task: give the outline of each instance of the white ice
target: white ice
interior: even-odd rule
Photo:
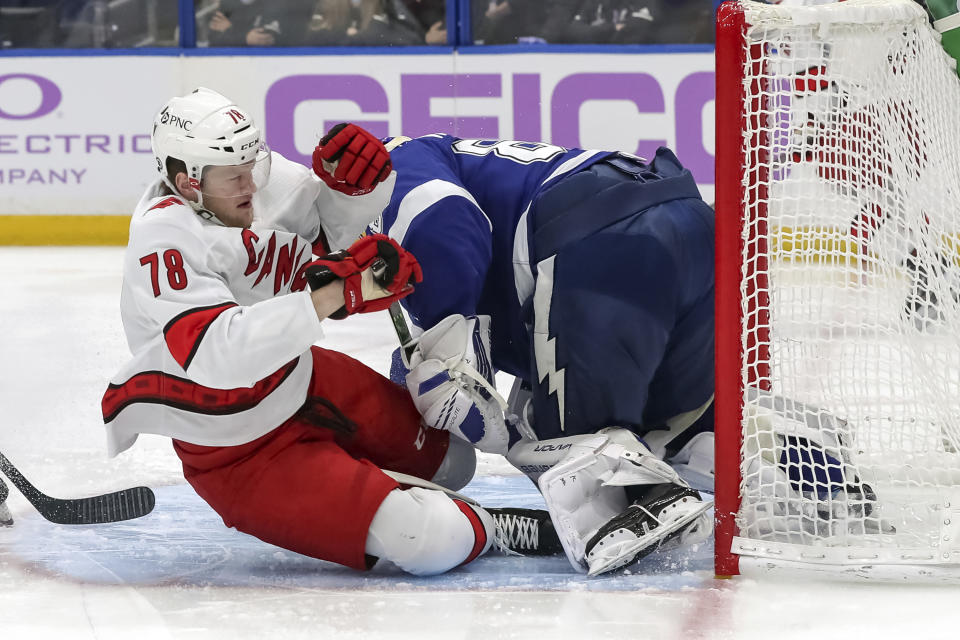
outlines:
[[[148,517],[125,523],[84,527],[57,526],[41,519],[13,487],[9,501],[16,523],[0,530],[0,638],[65,638],[364,638],[530,638],[743,639],[956,638],[960,632],[960,614],[953,609],[960,593],[956,587],[901,584],[841,583],[713,578],[711,542],[696,549],[648,558],[631,572],[589,579],[572,571],[563,558],[522,559],[491,555],[440,578],[415,579],[388,565],[363,574],[278,549],[230,529],[186,486],[167,438],[142,437],[132,450],[115,459],[106,458],[99,402],[108,379],[128,356],[118,313],[122,249],[112,248],[0,248],[0,450],[47,494],[76,498],[146,483],[157,491],[157,508]],[[327,323],[327,346],[347,352],[384,373],[395,341],[385,313]],[[465,491],[489,505],[535,506],[540,500],[530,484],[501,459],[483,457],[479,476]]]

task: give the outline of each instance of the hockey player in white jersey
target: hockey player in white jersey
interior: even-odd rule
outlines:
[[[314,172],[269,151],[249,113],[214,91],[202,89],[169,101],[156,116],[151,137],[159,175],[134,210],[124,266],[120,311],[132,358],[112,379],[102,401],[110,456],[126,450],[142,432],[170,436],[189,484],[233,527],[284,548],[363,570],[382,557],[415,574],[435,574],[471,561],[489,548],[494,527],[489,513],[437,490],[416,487],[403,490],[385,471],[404,473],[458,490],[471,478],[475,462],[473,449],[444,432],[425,428],[406,391],[353,359],[312,345],[323,338],[322,319],[381,309],[408,294],[421,275],[414,257],[383,235],[356,240],[374,211],[387,204],[395,178],[382,143],[360,128],[340,125],[323,138],[314,155]],[[262,212],[302,220],[304,235],[263,228],[258,220]]]

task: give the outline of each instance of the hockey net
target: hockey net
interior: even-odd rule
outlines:
[[[755,567],[784,567],[880,576],[960,577],[960,170],[960,79],[920,7],[907,0],[853,0],[812,7],[787,7],[750,2],[726,3],[717,16],[717,574],[730,575]]]

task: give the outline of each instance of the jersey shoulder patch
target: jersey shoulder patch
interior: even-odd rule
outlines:
[[[179,235],[182,231],[196,235],[201,233],[202,224],[199,217],[182,197],[171,195],[162,195],[141,204],[131,219],[131,238],[136,235],[157,233],[157,229],[170,227],[175,235]],[[144,231],[149,228],[153,231]],[[167,235],[166,231],[161,235]]]
[[[180,205],[185,207],[185,203],[179,198],[175,196],[168,196],[162,198],[147,209],[147,212],[172,206]]]

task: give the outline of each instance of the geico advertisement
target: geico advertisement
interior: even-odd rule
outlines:
[[[713,59],[711,54],[636,55],[550,54],[525,55],[429,54],[377,56],[127,57],[9,58],[0,60],[0,214],[128,214],[155,171],[149,136],[153,115],[168,98],[202,85],[218,90],[251,111],[264,128],[271,148],[305,164],[320,135],[338,121],[357,122],[379,135],[418,135],[446,131],[463,137],[538,140],[570,147],[617,149],[648,156],[660,144],[671,145],[694,174],[707,200],[713,195]]]

